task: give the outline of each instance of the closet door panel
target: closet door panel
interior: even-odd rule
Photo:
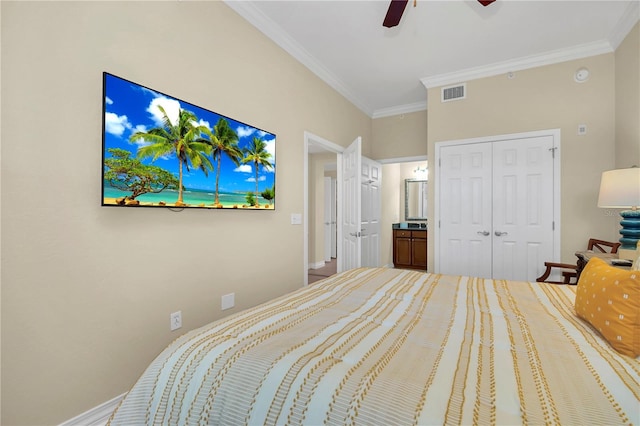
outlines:
[[[553,138],[549,136],[505,141],[493,142],[493,183],[494,194],[493,201],[493,278],[534,281],[542,272],[544,260],[552,258],[553,240]]]
[[[491,207],[492,150],[490,144],[448,146],[442,150],[440,176],[440,197],[438,201],[440,208],[440,272],[448,274],[467,275],[487,278],[491,277]]]

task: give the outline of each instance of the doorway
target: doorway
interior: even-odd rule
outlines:
[[[303,222],[304,226],[304,238],[303,249],[304,286],[317,280],[319,275],[322,277],[326,276],[327,270],[333,273],[342,271],[342,265],[341,258],[342,252],[340,244],[336,244],[335,259],[332,252],[332,258],[328,265],[313,265],[309,265],[309,245],[310,239],[313,240],[310,236],[310,217],[315,217],[315,211],[312,215],[309,210],[310,198],[315,195],[309,193],[309,175],[311,155],[320,154],[327,154],[335,156],[335,165],[337,180],[339,180],[340,168],[337,166],[341,159],[344,148],[334,143],[309,132],[304,132],[304,218]],[[336,203],[335,210],[337,219],[342,216],[342,206],[340,202],[340,197],[336,194]],[[340,227],[336,227],[336,240],[341,241],[341,231]],[[314,266],[315,269],[310,269],[310,266]]]
[[[337,272],[361,266],[363,253],[367,258],[366,266],[378,266],[379,264],[380,189],[382,178],[381,164],[361,156],[361,138],[357,137],[348,147],[344,148],[334,143],[305,131],[304,136],[304,259],[304,285],[309,284],[309,242],[312,237],[310,233],[310,195],[309,186],[310,154],[328,153],[336,156],[336,179],[337,183],[336,196],[336,262],[335,267]],[[316,218],[313,225],[314,230],[323,229],[322,221]],[[319,208],[314,204],[314,217]],[[363,205],[367,214],[361,214]],[[319,251],[324,254],[324,246]],[[318,204],[323,204],[324,200],[320,200]],[[314,247],[314,254],[319,250]],[[363,233],[363,223],[366,229]]]

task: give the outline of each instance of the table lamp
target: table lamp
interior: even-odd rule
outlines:
[[[640,206],[640,168],[634,166],[631,168],[606,171],[602,173],[598,202],[598,207],[605,208],[617,208],[630,209],[619,212],[622,218],[620,222],[621,226],[620,233],[622,236],[619,240],[621,246],[618,251],[620,259],[631,259],[635,260],[637,256],[636,251],[637,244],[640,239],[640,211],[637,206]]]

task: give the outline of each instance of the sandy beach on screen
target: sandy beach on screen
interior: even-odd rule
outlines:
[[[254,206],[234,204],[224,205],[220,204],[216,205],[212,204],[188,204],[164,203],[138,202],[138,204],[129,204],[123,205],[118,203],[116,198],[105,197],[103,203],[105,205],[122,206],[133,207],[131,206],[154,207],[163,207],[186,208],[198,208],[221,209],[254,209],[271,210],[275,207],[271,204],[262,204],[257,207]]]

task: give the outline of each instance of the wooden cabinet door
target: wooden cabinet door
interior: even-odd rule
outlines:
[[[427,230],[416,231],[395,229],[393,232],[393,261],[395,267],[425,270],[427,269]]]
[[[412,258],[411,262],[413,267],[421,267],[420,269],[427,269],[427,246],[426,231],[419,232],[421,233],[414,232],[414,234],[418,234],[418,239],[414,236],[411,241],[412,249]]]
[[[395,266],[410,266],[412,263],[412,242],[411,238],[405,237],[396,237],[395,239],[394,262]]]

